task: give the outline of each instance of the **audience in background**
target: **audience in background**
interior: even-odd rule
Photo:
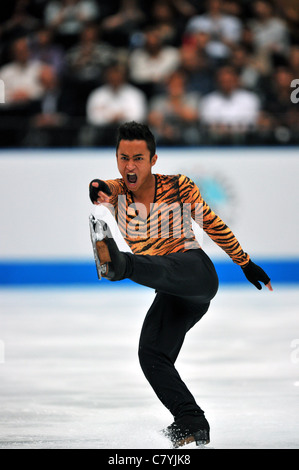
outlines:
[[[190,92],[192,91],[204,95],[214,90],[215,89],[214,78],[214,69],[213,65],[205,53],[190,45],[181,46],[180,53],[180,59],[181,69],[186,73],[186,90]]]
[[[150,11],[152,20],[152,24],[154,24],[159,32],[160,37],[164,45],[171,45],[177,47],[179,47],[181,43],[181,37],[184,32],[185,22],[184,16],[179,12],[177,7],[176,2],[167,0],[154,0],[151,5],[151,9]]]
[[[180,60],[179,50],[172,46],[165,45],[162,40],[160,31],[155,25],[147,28],[144,33],[144,45],[132,51],[129,58],[129,68],[130,78],[136,86],[140,86],[149,98],[160,90],[161,85],[166,78],[179,66]]]
[[[265,88],[263,94],[264,100],[263,105],[263,109],[265,113],[271,116],[272,131],[278,142],[287,144],[299,142],[298,134],[299,130],[299,108],[293,104],[290,98],[290,86],[293,76],[289,67],[283,66],[279,66],[274,72],[269,83],[265,83]]]
[[[32,13],[29,8],[31,0],[18,0],[10,2],[5,2],[5,8],[1,8],[0,36],[1,40],[1,50],[3,60],[9,60],[10,56],[9,49],[11,42],[19,37],[29,35],[35,31],[40,26],[40,22],[38,18],[32,15]]]
[[[227,59],[230,55],[230,48],[237,43],[241,39],[242,29],[242,24],[238,17],[223,12],[223,1],[219,0],[206,0],[206,11],[204,14],[191,18],[187,24],[185,33],[190,35],[201,32],[207,34],[209,38],[207,45],[207,51],[210,56],[219,61]]]
[[[292,81],[299,78],[299,23],[298,0],[237,0],[155,0],[151,3],[144,0],[18,0],[7,4],[0,25],[0,79],[4,81],[5,101],[0,107],[0,146],[43,146],[114,145],[115,128],[124,120],[134,119],[149,123],[153,128],[160,145],[231,145],[235,144],[284,145],[298,144],[298,104],[291,102]]]
[[[114,14],[110,15],[103,19],[102,24],[103,33],[106,40],[117,47],[124,47],[129,48],[133,39],[133,35],[140,30],[145,20],[145,16],[139,4],[138,0],[120,0],[119,8]]]
[[[153,97],[150,101],[150,105],[148,121],[156,138],[158,144],[167,145],[199,145],[198,120],[199,94],[195,92],[188,92],[186,89],[186,77],[183,71],[177,70],[169,77],[166,83],[166,88],[165,92]]]
[[[119,49],[102,40],[101,37],[101,32],[99,28],[96,24],[92,23],[86,25],[82,31],[79,39],[76,45],[67,50],[65,56],[64,81],[65,88],[72,90],[75,101],[74,113],[78,116],[84,116],[86,112],[86,104],[88,97],[93,90],[104,83],[104,72],[106,67],[118,60],[124,62],[126,57],[123,49]]]
[[[296,45],[294,45],[290,47],[289,54],[289,65],[292,75],[293,78],[299,78],[299,43]]]
[[[125,66],[120,64],[116,64],[108,67],[105,73],[105,84],[93,91],[90,95],[87,101],[87,122],[92,126],[89,131],[85,130],[81,136],[81,144],[106,145],[113,145],[115,137],[116,128],[123,122],[134,120],[140,122],[145,122],[147,115],[147,105],[146,98],[142,91],[127,82],[127,72]]]
[[[36,103],[36,111],[30,122],[30,129],[26,138],[25,144],[29,146],[33,146],[52,147],[64,145],[67,143],[71,146],[72,140],[73,129],[68,127],[70,116],[72,115],[74,103],[69,93],[61,88],[59,81],[59,77],[55,69],[49,65],[45,65],[40,69],[39,80],[43,90],[42,95]]]
[[[53,67],[58,75],[61,73],[63,65],[64,58],[64,54],[62,48],[58,45],[53,42],[53,34],[51,30],[44,27],[39,29],[38,29],[32,37],[29,45],[30,47],[30,51],[31,59],[40,61]]]
[[[266,73],[260,63],[243,44],[238,44],[231,49],[231,55],[228,64],[234,67],[237,72],[239,76],[239,82],[242,87],[251,90],[257,90],[261,77],[266,74]]]
[[[96,21],[99,17],[99,6],[95,0],[50,0],[45,7],[44,16],[45,25],[54,32],[57,40],[66,48],[70,47],[72,45],[77,41],[85,23],[92,21]]]
[[[257,52],[263,54],[281,54],[285,55],[288,53],[289,43],[289,34],[286,22],[275,15],[273,5],[270,0],[257,0],[253,2],[253,7],[255,16],[249,23],[250,28],[253,36],[253,44]]]
[[[97,85],[103,81],[103,72],[106,67],[121,57],[119,50],[107,43],[101,40],[99,28],[96,24],[87,24],[84,28],[81,34],[80,39],[77,44],[68,51],[65,56],[65,60],[68,73],[74,77],[79,81],[92,81]]]
[[[254,131],[257,126],[260,108],[261,108],[260,101],[256,93],[247,90],[240,87],[239,78],[237,73],[233,67],[229,66],[223,66],[217,70],[217,89],[207,95],[201,100],[199,109],[200,119],[203,128],[209,141],[216,144],[230,142],[243,143],[250,134]]]
[[[281,17],[287,22],[288,33],[289,33],[291,44],[299,44],[299,15],[298,0],[284,0],[282,3],[280,0],[276,0],[276,8],[277,6]]]
[[[39,74],[41,69],[42,63],[41,61],[36,61],[31,59],[28,41],[25,37],[13,41],[11,52],[12,54],[12,60],[0,69],[0,79],[5,83],[5,104],[8,106],[18,104],[28,104],[42,95],[42,88],[39,79]]]
[[[41,62],[31,60],[27,37],[23,37],[15,40],[11,46],[11,61],[1,67],[0,72],[0,80],[4,82],[5,102],[0,104],[0,140],[2,146],[17,146],[21,145],[27,131],[28,125],[28,118],[33,115],[36,109],[36,101],[41,97],[43,90],[39,78],[40,72],[43,65]]]

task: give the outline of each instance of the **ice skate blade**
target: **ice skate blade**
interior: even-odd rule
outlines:
[[[111,260],[108,248],[104,240],[106,235],[104,226],[104,222],[97,220],[92,213],[89,218],[90,235],[93,249],[94,259],[95,260],[98,279],[101,281],[102,275],[106,274],[108,264]]]
[[[95,242],[98,241],[102,241],[106,236],[106,231],[105,226],[107,227],[105,223],[95,218],[93,214],[89,215],[89,220],[90,230],[92,238]]]
[[[180,440],[175,442],[173,446],[174,448],[178,448],[191,443],[195,442],[196,446],[200,448],[204,448],[203,446],[207,444],[209,444],[210,440],[208,434],[208,432],[204,430],[205,431],[199,431],[190,436],[184,438]]]

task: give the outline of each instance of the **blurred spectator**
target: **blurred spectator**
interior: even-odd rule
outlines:
[[[23,37],[14,41],[12,45],[12,61],[5,65],[0,70],[0,78],[4,81],[5,87],[5,105],[21,104],[25,104],[40,97],[42,93],[42,88],[39,80],[39,76],[42,64],[41,62],[32,60],[30,54],[27,37]]]
[[[159,31],[161,39],[164,44],[171,45],[177,47],[181,45],[182,36],[184,29],[185,25],[185,21],[181,14],[178,12],[174,1],[168,0],[155,0],[151,6],[151,19],[152,23],[156,26]]]
[[[106,67],[117,60],[122,58],[123,50],[116,48],[101,40],[99,27],[94,24],[87,24],[81,33],[80,38],[77,44],[66,52],[65,61],[64,79],[68,87],[72,89],[76,102],[76,114],[84,117],[86,109],[86,101],[92,90],[103,84],[103,75]]]
[[[183,42],[183,47],[192,47],[197,50],[197,55],[204,57],[207,61],[211,67],[215,68],[220,66],[223,60],[219,60],[214,57],[209,48],[210,40],[210,34],[202,30],[203,31],[197,31],[193,33],[188,36],[188,40]]]
[[[240,22],[241,20],[244,16],[244,12],[243,10],[244,2],[246,6],[246,0],[245,2],[238,0],[222,0],[222,10],[223,14],[239,18]]]
[[[230,50],[231,46],[237,43],[241,39],[242,27],[241,20],[235,16],[222,13],[222,0],[206,0],[206,6],[207,10],[204,14],[195,16],[188,21],[186,28],[186,37],[191,36],[196,33],[202,32],[209,36],[207,47],[208,54],[216,60],[225,60],[230,54]]]
[[[299,44],[297,45],[292,45],[289,51],[289,58],[288,56],[289,62],[289,66],[291,71],[293,75],[293,79],[295,78],[299,78]]]
[[[105,75],[105,84],[92,92],[89,97],[87,103],[87,121],[90,125],[89,129],[84,129],[80,141],[81,145],[113,145],[115,140],[115,132],[120,123],[127,121],[135,120],[141,122],[145,121],[147,112],[147,104],[145,95],[137,88],[127,82],[126,70],[125,66],[119,64],[108,66]]]
[[[67,49],[77,41],[83,27],[85,23],[92,21],[96,21],[99,17],[100,12],[96,0],[50,0],[45,9],[44,16],[44,20],[47,27],[52,29],[55,34],[55,39]]]
[[[280,0],[276,0],[280,8],[287,23],[288,30],[290,38],[290,42],[295,45],[295,44],[299,45],[299,9],[298,0],[285,0],[282,3]]]
[[[186,92],[186,78],[184,72],[178,70],[167,79],[166,93],[153,97],[150,103],[150,111],[148,117],[148,121],[156,137],[157,141],[160,145],[195,145],[199,143],[198,118],[199,96],[196,92]]]
[[[28,10],[30,5],[30,0],[16,0],[18,1],[12,2],[13,6],[11,16],[4,21],[0,21],[0,33],[1,41],[5,41],[9,43],[19,37],[27,35],[33,31],[39,26],[39,20],[30,14]],[[5,10],[12,7],[9,5],[5,5],[5,9],[2,4],[2,8]]]
[[[264,69],[264,68],[253,54],[242,44],[239,44],[232,48],[232,53],[228,64],[235,68],[239,76],[239,81],[241,87],[253,90],[258,90],[259,81],[261,76],[267,75],[268,69]]]
[[[298,105],[292,103],[290,96],[292,89],[290,85],[294,77],[292,72],[289,67],[278,67],[271,78],[270,82],[264,90],[263,111],[266,115],[270,116],[270,121],[274,131],[274,137],[277,142],[284,144],[299,142],[299,112]]]
[[[190,45],[181,46],[180,53],[181,68],[186,73],[186,92],[196,92],[203,96],[215,89],[214,76],[214,69],[206,54],[202,51],[199,51],[194,47]]]
[[[286,55],[289,47],[289,35],[286,22],[282,19],[276,16],[272,2],[269,0],[257,0],[253,2],[254,18],[248,23],[253,36],[253,44],[257,53],[265,53],[271,56],[274,54]]]
[[[175,7],[179,15],[185,19],[186,20],[193,16],[197,14],[198,12],[199,3],[198,0],[169,0],[171,4]]]
[[[3,80],[5,87],[5,102],[0,105],[0,140],[2,146],[22,145],[21,144],[27,131],[27,127],[29,123],[28,118],[35,112],[36,100],[40,98],[43,90],[39,80],[39,74],[43,63],[30,60],[30,55],[27,38],[19,38],[13,42],[11,49],[12,57],[12,61],[5,65],[0,70],[0,79]]]
[[[209,94],[202,98],[199,109],[200,115],[200,119],[204,129],[207,133],[208,140],[212,143],[245,143],[248,136],[256,127],[260,110],[260,101],[257,94],[239,87],[239,77],[233,67],[227,66],[223,66],[217,72],[217,90]]]
[[[31,58],[47,64],[53,67],[58,75],[62,71],[64,56],[64,51],[60,46],[53,43],[53,36],[52,31],[44,27],[37,30],[30,42],[30,46]]]
[[[114,132],[119,122],[130,119],[145,121],[148,117],[160,143],[186,145],[199,143],[278,144],[293,144],[299,142],[297,105],[290,101],[291,81],[299,76],[299,17],[298,0],[206,0],[202,2],[195,0],[101,0],[17,0],[3,4],[2,19],[0,23],[0,77],[5,83],[5,101],[0,108],[0,145],[40,145],[44,146],[73,145],[74,139],[82,145],[114,145]],[[116,62],[127,66],[128,74],[124,74],[124,66],[109,68]],[[83,121],[82,132],[76,132]],[[28,126],[32,126],[32,132],[27,132]],[[193,116],[195,102],[197,107]]]
[[[82,32],[78,43],[65,54],[66,65],[68,73],[80,81],[92,81],[95,83],[100,84],[102,79],[103,69],[121,57],[120,51],[109,44],[101,41],[99,27],[95,24],[87,24]]]
[[[144,33],[145,39],[144,46],[136,49],[131,53],[129,60],[129,68],[130,78],[136,86],[140,87],[146,94],[149,98],[160,90],[160,85],[178,66],[180,62],[180,55],[178,49],[172,46],[164,45],[162,41],[159,29],[155,25],[147,28]]]
[[[25,145],[30,146],[54,147],[61,146],[70,145],[72,141],[72,137],[74,129],[68,132],[67,125],[73,112],[73,101],[66,91],[61,88],[58,76],[54,68],[46,65],[41,68],[39,77],[41,85],[43,89],[43,94],[37,103],[36,112],[31,120],[30,126],[30,130],[25,140]]]
[[[251,61],[253,62],[255,66],[263,76],[270,75],[272,71],[275,66],[275,63],[272,56],[267,49],[262,49],[258,50],[256,47],[253,32],[250,26],[250,20],[244,24],[242,32],[242,38],[240,44],[247,50],[251,57]]]
[[[105,40],[118,47],[122,46],[126,48],[130,46],[132,36],[140,29],[145,20],[145,16],[139,5],[138,0],[121,0],[119,9],[116,13],[105,18],[102,22],[103,35]]]

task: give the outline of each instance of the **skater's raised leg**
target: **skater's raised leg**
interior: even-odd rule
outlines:
[[[96,220],[95,226],[98,231],[98,240],[96,243],[98,262],[102,267],[102,275],[112,281],[128,278],[139,284],[143,285],[168,294],[188,297],[195,296],[203,302],[209,302],[216,294],[218,287],[218,278],[214,266],[209,258],[202,249],[189,250],[188,252],[178,253],[173,253],[162,256],[136,255],[119,251],[108,226],[104,221]]]

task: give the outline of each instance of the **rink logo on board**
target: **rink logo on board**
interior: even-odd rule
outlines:
[[[4,349],[5,351],[4,344],[4,343],[1,339],[0,342],[0,364],[3,363],[4,363]]]
[[[291,100],[293,104],[297,104],[299,101],[299,79],[294,79],[293,81],[292,79],[291,86],[293,88],[295,88],[295,90],[293,90],[290,96]]]
[[[206,201],[216,214],[226,221],[228,226],[235,224],[238,219],[238,213],[240,197],[232,177],[225,169],[219,169],[218,171],[214,171],[200,164],[197,164],[188,170],[192,175],[192,179],[196,185],[200,188],[201,197]],[[214,243],[210,237],[203,233],[199,232],[201,238],[200,243],[207,248]],[[182,173],[185,174],[183,168]]]
[[[5,86],[4,81],[0,79],[0,104],[3,103],[1,104],[5,103]]]

